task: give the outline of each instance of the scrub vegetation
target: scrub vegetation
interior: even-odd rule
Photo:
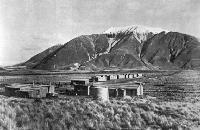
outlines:
[[[14,98],[2,96],[0,98],[0,129],[7,130],[50,130],[83,129],[123,129],[176,129],[192,129],[200,124],[200,102],[197,98],[185,100],[184,102],[172,101],[171,102],[161,101],[158,99],[150,97],[136,98],[132,98],[128,97],[121,99],[112,98],[109,102],[105,102],[98,100],[94,100],[90,98],[80,97],[76,98],[72,97],[67,97],[60,99],[44,99],[37,101],[32,99]]]

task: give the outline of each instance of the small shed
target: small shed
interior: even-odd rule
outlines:
[[[110,75],[97,75],[96,78],[97,76],[97,81],[100,82],[104,82],[110,80]]]
[[[134,78],[137,78],[138,76],[138,74],[133,74]]]
[[[76,95],[87,96],[91,95],[90,94],[90,86],[84,85],[74,85],[74,91]]]
[[[9,86],[5,86],[5,95],[10,96],[16,96],[16,91],[19,90],[23,89],[24,88],[30,87],[30,84],[15,84],[17,83],[13,84]]]
[[[138,74],[134,74],[134,78],[141,78],[143,76],[142,73],[136,73]]]
[[[93,79],[91,78],[78,78],[80,79],[75,79],[71,80],[71,84],[74,88],[74,91],[76,95],[88,96],[90,92],[90,87],[93,83]]]
[[[29,98],[33,97],[35,91],[33,90],[28,89],[25,89],[21,90],[17,90],[16,93],[17,97],[25,98]]]
[[[129,78],[129,74],[125,74],[125,78],[129,79],[127,78]]]
[[[42,98],[46,97],[46,96],[48,92],[48,88],[39,86],[38,87],[34,86],[36,87],[32,87],[27,90],[32,90],[33,92],[31,96],[31,98]]]
[[[117,79],[118,79],[118,76],[115,74],[111,74],[110,76],[110,80]]]
[[[142,73],[138,73],[138,78],[144,77],[143,76],[143,74]]]
[[[109,84],[107,85],[111,94],[115,96],[121,97],[128,96],[138,96],[143,95],[143,84],[141,83],[137,83],[137,82],[135,83],[130,83],[132,84],[128,83],[124,83],[114,84]],[[116,90],[118,92],[115,92]],[[115,91],[113,91],[114,89]]]
[[[55,86],[53,85],[42,85],[39,87],[46,87],[48,89],[48,93],[55,93]]]
[[[16,91],[21,89],[19,88],[21,87],[16,86],[18,87],[12,86],[6,86],[5,89],[5,95],[8,96],[16,96]]]
[[[93,81],[91,78],[79,78],[71,80],[71,83],[69,84],[74,85],[91,85]]]
[[[133,74],[129,74],[129,77],[130,79],[135,77],[134,76]]]
[[[126,86],[123,88],[121,89],[124,89],[125,93],[124,91],[124,96],[139,96],[143,95],[143,86]]]
[[[120,74],[119,73],[118,78],[121,79],[125,78],[125,75],[124,74]]]

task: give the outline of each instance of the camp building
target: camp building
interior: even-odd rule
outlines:
[[[71,84],[74,88],[74,91],[76,95],[81,95],[85,96],[89,95],[90,91],[90,86],[92,85],[93,81],[91,78],[79,78],[71,80]]]

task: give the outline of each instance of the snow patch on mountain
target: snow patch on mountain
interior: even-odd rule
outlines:
[[[156,34],[157,34],[164,31],[164,32],[168,33],[166,32],[170,32],[169,31],[159,28],[148,27],[139,25],[131,25],[133,26],[117,27],[112,27],[102,33],[105,34],[116,34],[123,33],[128,34],[132,33],[137,40],[141,43],[147,40],[149,34],[153,35]]]
[[[140,25],[131,25],[133,26],[118,27],[112,27],[102,33],[105,34],[114,34],[126,32],[134,32],[142,34],[144,33],[148,33],[153,32],[151,33],[156,34],[162,32],[162,31],[169,32],[169,31],[159,28],[148,27]]]

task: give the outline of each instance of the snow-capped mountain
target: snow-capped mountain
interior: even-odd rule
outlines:
[[[138,25],[132,25],[134,26],[118,27],[112,27],[100,34],[84,35],[75,38],[63,45],[55,48],[51,52],[47,50],[33,57],[24,64],[28,67],[34,69],[69,69],[73,68],[94,70],[99,70],[107,68],[116,68],[147,69],[196,69],[200,68],[200,42],[194,37],[189,35],[176,32],[169,32],[166,30],[159,28],[155,28]]]
[[[114,34],[116,35],[122,33],[133,33],[133,34],[135,37],[139,42],[146,41],[149,35],[152,35],[157,34],[164,31],[164,32],[168,33],[166,32],[170,32],[168,31],[160,28],[146,27],[148,26],[136,25],[131,25],[133,26],[117,27],[112,27],[102,33],[105,34]]]

